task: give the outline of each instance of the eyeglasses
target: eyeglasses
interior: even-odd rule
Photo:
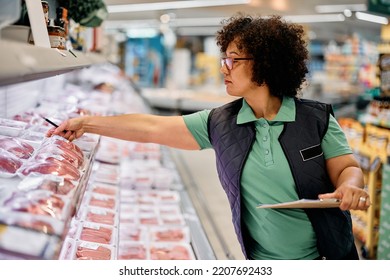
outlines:
[[[233,64],[235,61],[244,60],[253,60],[253,58],[239,58],[223,57],[225,58],[221,58],[221,66],[222,68],[225,64],[229,70],[232,70],[233,68]]]

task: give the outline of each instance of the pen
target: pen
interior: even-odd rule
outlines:
[[[43,118],[43,119],[55,127],[58,128],[59,126],[55,123],[48,119],[44,117]],[[66,130],[62,131],[65,133],[68,131]]]

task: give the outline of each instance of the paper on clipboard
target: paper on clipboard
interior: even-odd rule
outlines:
[[[334,208],[339,207],[339,206],[341,202],[339,199],[301,199],[296,201],[280,203],[272,204],[260,204],[255,208]]]

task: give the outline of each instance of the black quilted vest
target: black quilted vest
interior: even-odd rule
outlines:
[[[328,128],[329,115],[333,113],[331,106],[320,102],[300,99],[295,99],[296,109],[296,121],[286,123],[279,139],[280,143],[291,168],[299,198],[318,199],[318,194],[332,192],[334,188],[327,174],[325,160],[320,145],[322,139]],[[208,134],[216,154],[216,161],[218,174],[221,184],[227,195],[230,204],[235,231],[245,257],[247,257],[247,252],[250,245],[250,238],[241,219],[241,212],[240,183],[242,170],[255,138],[255,128],[254,123],[237,124],[237,116],[242,104],[242,98],[214,109],[210,112],[208,122]],[[352,223],[349,211],[341,211],[338,207],[328,209],[309,209],[305,210],[316,234],[317,240],[317,248],[321,256],[327,259],[356,259],[357,255],[352,232]]]

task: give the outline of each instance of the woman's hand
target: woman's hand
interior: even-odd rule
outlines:
[[[61,123],[57,128],[53,128],[48,131],[46,135],[48,137],[50,137],[54,135],[58,135],[63,137],[71,141],[81,137],[85,132],[83,128],[83,118],[72,118],[74,119],[69,119]]]
[[[335,198],[341,200],[340,209],[343,210],[366,210],[371,204],[369,194],[363,189],[350,184],[342,184],[332,193],[320,194],[318,199],[324,199]]]

